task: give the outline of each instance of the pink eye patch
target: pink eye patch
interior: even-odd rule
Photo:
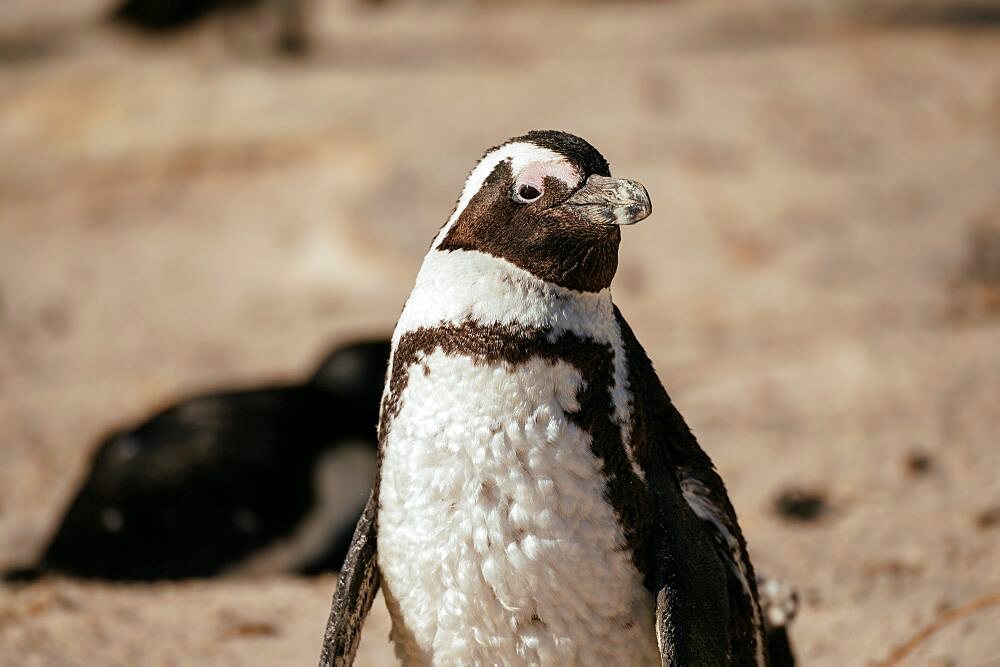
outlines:
[[[544,191],[544,178],[549,177],[554,177],[566,183],[571,188],[575,188],[580,183],[580,175],[570,163],[560,160],[534,162],[525,167],[517,176],[514,186],[514,192],[527,201],[539,197]]]

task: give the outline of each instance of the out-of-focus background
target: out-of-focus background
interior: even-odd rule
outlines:
[[[469,169],[486,148],[530,129],[565,129],[587,138],[610,160],[614,173],[644,182],[655,204],[652,218],[625,232],[614,296],[654,360],[670,392],[727,480],[758,570],[796,585],[803,603],[791,637],[803,665],[869,665],[897,656],[907,665],[1000,665],[1000,286],[1000,4],[955,1],[525,2],[311,0],[297,17],[282,0],[217,10],[178,33],[151,34],[107,21],[114,4],[101,0],[1,1],[0,18],[0,568],[28,562],[43,549],[85,473],[94,445],[105,433],[198,390],[299,379],[333,343],[389,334],[431,237],[449,213]],[[115,584],[56,577],[0,588],[0,663],[7,665],[314,664],[336,576],[274,575],[166,583]],[[363,638],[360,664],[389,664],[386,613],[378,600]]]

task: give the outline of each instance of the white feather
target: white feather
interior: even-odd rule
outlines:
[[[435,351],[411,366],[399,413],[386,437],[380,492],[378,551],[383,582],[389,594],[397,652],[409,664],[649,664],[660,664],[653,621],[654,602],[629,556],[613,510],[605,498],[601,462],[590,449],[590,436],[568,420],[565,413],[579,408],[575,398],[583,380],[570,364],[534,359],[516,368],[477,364],[471,359]]]
[[[505,260],[476,251],[456,251],[444,252],[431,250],[426,257],[418,274],[413,292],[405,305],[393,337],[393,349],[403,334],[422,328],[431,328],[447,324],[457,325],[469,320],[485,323],[516,324],[536,328],[550,328],[552,341],[567,332],[611,345],[614,355],[614,384],[612,391],[615,415],[632,469],[644,481],[645,476],[638,464],[630,443],[631,394],[627,384],[627,364],[621,332],[615,317],[610,291],[606,289],[596,293],[578,292],[546,282]]]

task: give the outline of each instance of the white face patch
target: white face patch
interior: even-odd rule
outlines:
[[[512,173],[520,174],[533,165],[545,165],[545,169],[551,170],[549,174],[562,180],[574,188],[579,185],[581,177],[565,157],[549,149],[525,142],[512,142],[504,145],[485,155],[472,171],[467,179],[455,210],[447,222],[438,233],[432,245],[432,249],[437,249],[469,203],[496,167],[505,160],[510,160]]]

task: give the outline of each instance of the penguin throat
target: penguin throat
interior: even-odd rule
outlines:
[[[613,307],[609,288],[594,292],[580,292],[543,280],[507,260],[478,251],[463,250],[459,251],[432,251],[426,257],[418,275],[414,289],[403,310],[396,331],[409,331],[417,328],[469,321],[484,323],[516,324],[553,330],[557,334],[563,331],[583,331],[603,328],[613,317]]]

